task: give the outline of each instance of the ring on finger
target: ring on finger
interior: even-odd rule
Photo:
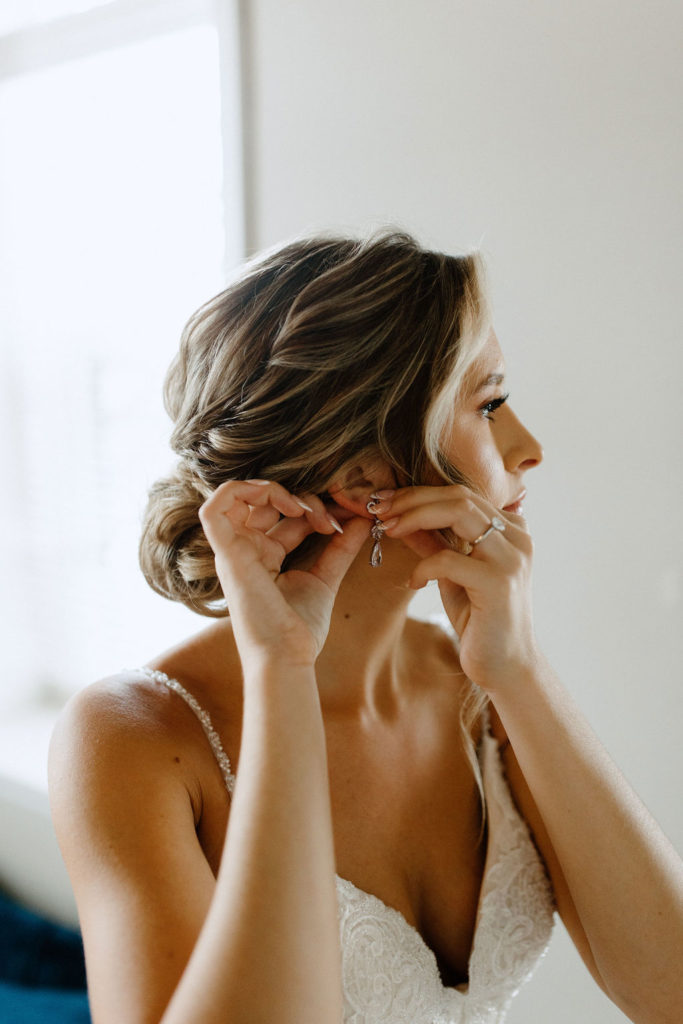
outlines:
[[[470,542],[472,546],[472,551],[476,545],[477,545],[487,538],[492,532],[504,532],[506,527],[504,521],[497,516],[493,516],[487,529],[478,537]]]

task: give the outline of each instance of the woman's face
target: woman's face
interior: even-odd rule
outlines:
[[[525,490],[524,473],[539,464],[543,456],[542,447],[518,419],[508,403],[504,383],[504,361],[496,335],[492,330],[485,347],[466,375],[462,395],[455,412],[452,430],[444,447],[444,454],[465,476],[473,488],[499,508],[511,512],[520,513]]]

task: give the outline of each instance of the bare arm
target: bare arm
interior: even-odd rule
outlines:
[[[163,1018],[163,1024],[218,1024],[262,1021],[338,1024],[342,1015],[339,937],[334,879],[335,867],[324,736],[313,669],[284,670],[266,664],[245,681],[245,703],[240,762],[223,859],[209,913],[188,966]]]
[[[679,856],[595,736],[579,709],[544,660],[539,658],[536,670],[519,676],[511,687],[494,699],[496,707],[560,867],[599,975],[610,998],[637,1024],[676,1024],[683,1004],[683,986],[680,969],[683,946],[683,865]]]
[[[332,838],[324,738],[313,670],[283,671],[267,667],[248,681],[253,688],[245,707],[240,763],[221,868],[215,881],[195,832],[201,802],[176,766],[176,752],[184,764],[190,757],[162,714],[149,709],[126,681],[100,684],[79,695],[63,714],[50,746],[51,799],[56,828],[77,898],[87,960],[89,994],[95,1024],[125,1021],[129,1024],[218,1024],[263,1021],[338,1024],[341,1017],[341,981]],[[188,714],[178,701],[176,715]]]
[[[389,536],[402,539],[422,558],[412,574],[411,584],[418,588],[430,579],[438,579],[444,608],[460,638],[460,661],[464,672],[490,695],[519,762],[521,807],[535,832],[557,891],[558,903],[581,955],[611,999],[638,1024],[674,1024],[679,1020],[683,997],[681,954],[683,947],[683,863],[623,777],[537,649],[533,627],[531,592],[532,543],[523,517],[500,510],[464,486],[402,488],[382,512],[396,521],[386,529]],[[435,531],[448,528],[471,543],[487,534],[468,556],[448,548]],[[488,531],[495,516],[500,526]]]
[[[77,697],[55,734],[51,759],[51,794],[58,834],[75,889],[83,931],[94,1024],[226,1024],[255,1024],[339,1024],[342,1014],[341,970],[332,831],[324,734],[313,664],[326,635],[337,586],[367,536],[369,524],[357,519],[331,540],[311,570],[277,576],[283,557],[312,531],[335,533],[318,498],[304,522],[302,508],[280,486],[230,481],[217,490],[200,512],[228,602],[245,680],[240,762],[221,867],[215,883],[198,842],[191,784],[169,768],[177,762],[173,736],[104,687]]]

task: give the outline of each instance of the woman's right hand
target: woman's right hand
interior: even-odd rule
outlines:
[[[369,534],[371,521],[357,516],[347,520],[343,532],[338,532],[319,496],[307,494],[301,499],[309,508],[276,482],[231,480],[219,486],[199,510],[200,521],[215,555],[216,570],[228,607],[238,649],[244,663],[276,657],[280,664],[313,665],[325,642],[335,598],[341,581]],[[280,569],[286,556],[313,532],[334,535],[311,567],[305,570],[293,569],[281,574]],[[335,506],[334,511],[342,518],[345,512]]]

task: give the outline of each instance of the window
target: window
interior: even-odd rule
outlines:
[[[0,563],[5,669],[0,678],[0,706],[5,708],[76,689],[127,664],[134,666],[203,624],[197,616],[152,594],[136,566],[139,525],[148,486],[173,463],[168,444],[170,423],[162,407],[161,385],[184,323],[194,309],[223,286],[226,272],[243,254],[237,1],[203,2],[25,0],[4,6],[0,21],[0,187],[0,453],[3,469]]]

